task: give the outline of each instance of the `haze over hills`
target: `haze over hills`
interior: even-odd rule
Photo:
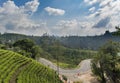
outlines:
[[[43,42],[48,44],[52,44],[56,42],[57,41],[58,41],[63,45],[66,47],[83,49],[87,49],[96,50],[103,45],[108,41],[111,41],[120,42],[120,38],[119,36],[115,36],[111,35],[115,32],[110,33],[109,31],[106,31],[105,34],[96,36],[68,36],[64,37],[52,36],[46,35],[46,34],[42,36],[30,36],[21,34],[9,33],[5,33],[0,35],[0,41],[3,42],[7,42],[5,43],[10,42],[15,42],[17,40],[28,38],[29,38],[35,41],[37,45],[38,44],[39,45]]]
[[[109,41],[113,41],[118,42],[120,41],[120,37],[119,36],[115,36],[111,35],[115,32],[111,33],[108,31],[106,31],[105,34],[97,36],[83,36],[85,37],[75,36],[61,37],[60,41],[61,41],[62,44],[68,47],[73,48],[87,49],[96,50],[107,42]]]

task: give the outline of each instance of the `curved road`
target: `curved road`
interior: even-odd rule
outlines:
[[[65,69],[59,68],[59,73],[60,75],[64,75],[69,79],[72,81],[76,81],[79,80],[78,76],[80,75],[88,72],[91,71],[91,65],[90,67],[91,61],[91,59],[85,59],[87,60],[83,60],[79,65],[79,68],[73,69]],[[57,66],[55,65],[50,61],[46,59],[42,58],[41,57],[38,61],[46,66],[48,66],[52,69],[58,72],[57,70]]]

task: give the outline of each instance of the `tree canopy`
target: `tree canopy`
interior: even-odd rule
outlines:
[[[38,46],[34,43],[35,42],[30,39],[24,39],[16,41],[13,45],[14,47],[18,47],[21,48],[17,51],[20,51],[18,52],[28,57],[35,58],[39,55],[40,55],[40,51],[41,51],[39,46]],[[18,49],[19,48],[17,48],[17,49]]]
[[[107,83],[105,82],[110,81],[110,83],[119,83],[120,81],[120,56],[118,56],[118,52],[120,52],[120,44],[118,43],[116,43],[111,41],[107,43],[102,47],[101,47],[98,53],[94,58],[92,61],[92,70],[95,75],[98,76],[98,77],[101,82],[102,83]]]

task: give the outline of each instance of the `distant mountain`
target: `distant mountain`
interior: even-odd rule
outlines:
[[[87,37],[74,36],[62,37],[60,38],[60,42],[65,46],[72,48],[75,48],[88,49],[96,50],[107,42],[110,41],[120,42],[120,37],[118,36],[113,36],[112,33],[111,33],[108,31],[106,31],[105,34],[97,36],[85,36]]]
[[[118,36],[113,36],[112,33],[111,33],[108,31],[106,31],[105,34],[97,36],[74,36],[58,37],[46,35],[40,36],[30,36],[19,34],[10,33],[0,34],[0,42],[4,43],[9,42],[13,43],[14,42],[17,40],[22,39],[29,38],[33,40],[39,45],[44,44],[42,45],[46,44],[51,45],[55,43],[57,41],[58,41],[63,45],[66,47],[72,48],[87,49],[97,50],[97,49],[108,41],[111,41],[120,42],[120,37]]]

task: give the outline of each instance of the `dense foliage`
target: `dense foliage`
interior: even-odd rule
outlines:
[[[0,83],[62,83],[59,79],[59,78],[55,71],[52,70],[47,67],[46,67],[39,63],[29,58],[27,58],[19,54],[9,51],[4,50],[0,50]]]
[[[110,41],[110,42],[104,45],[99,51],[96,57],[95,56],[92,62],[92,70],[94,74],[98,76],[100,81],[102,82],[100,83],[107,83],[107,81],[110,81],[110,83],[120,83],[120,55],[119,57],[118,52],[120,52],[120,44],[118,43],[117,43]]]
[[[112,34],[116,36],[120,36],[120,27],[118,26],[114,27],[116,28],[116,31],[112,33]]]
[[[23,39],[21,40],[16,41],[13,45],[14,47],[14,49],[16,52],[18,52],[23,55],[26,55],[28,57],[34,58],[34,59],[40,54],[40,50],[39,46],[38,46],[34,43],[35,42],[30,39]],[[18,51],[16,50],[15,49],[18,49],[16,47],[20,48]]]

